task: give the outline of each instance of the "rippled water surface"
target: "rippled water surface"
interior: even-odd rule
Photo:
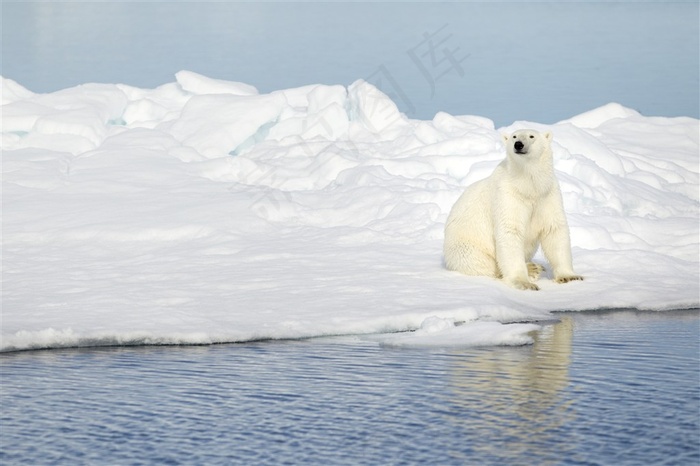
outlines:
[[[700,406],[699,315],[697,311],[662,313],[616,312],[560,315],[562,322],[545,327],[533,346],[510,348],[388,349],[368,339],[356,337],[195,347],[152,347],[67,350],[5,354],[0,357],[2,371],[0,461],[3,465],[28,464],[605,464],[652,464],[697,465],[700,461]]]

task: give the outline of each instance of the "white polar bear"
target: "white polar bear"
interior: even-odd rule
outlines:
[[[539,133],[533,130],[521,130],[504,137],[507,155],[490,176],[469,186],[453,206],[445,225],[444,258],[446,268],[469,275],[481,275],[502,279],[514,288],[539,290],[535,283],[544,267],[530,262],[540,244],[547,260],[552,267],[554,280],[559,283],[584,279],[573,271],[569,231],[564,211],[560,189],[554,173],[551,145],[552,132]]]

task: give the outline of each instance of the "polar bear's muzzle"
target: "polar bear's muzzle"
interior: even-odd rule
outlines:
[[[527,154],[527,151],[524,144],[520,141],[516,141],[514,144],[515,153],[520,154]]]

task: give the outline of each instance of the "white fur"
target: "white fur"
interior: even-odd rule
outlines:
[[[481,275],[503,279],[507,284],[520,289],[539,289],[535,283],[543,268],[530,262],[540,245],[552,269],[554,278],[559,283],[584,279],[573,272],[569,231],[559,186],[554,174],[551,145],[552,133],[542,133],[532,130],[520,130],[509,136],[503,136],[506,147],[507,156],[488,178],[477,182],[468,187],[452,208],[445,227],[444,257],[446,268],[470,275]],[[519,153],[514,149],[517,142],[524,144]]]

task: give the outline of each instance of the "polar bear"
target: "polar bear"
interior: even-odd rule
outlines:
[[[551,144],[552,132],[539,133],[533,130],[519,130],[512,134],[503,136],[507,155],[490,176],[469,186],[453,206],[445,225],[444,260],[446,268],[469,275],[481,275],[501,279],[517,289],[538,290],[537,281],[544,268],[530,261],[540,245],[552,269],[554,280],[559,283],[584,279],[573,271],[569,231],[559,186],[554,174]]]

